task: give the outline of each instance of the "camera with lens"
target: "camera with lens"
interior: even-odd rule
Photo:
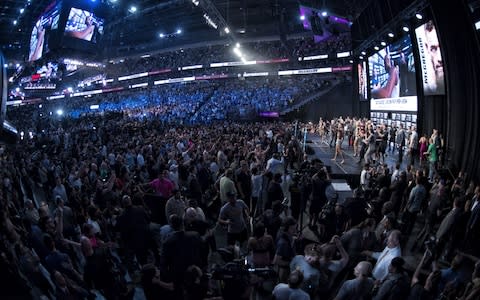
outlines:
[[[240,280],[251,275],[255,275],[266,279],[269,278],[276,278],[276,274],[274,270],[268,267],[262,268],[252,268],[239,262],[230,262],[222,266],[218,266],[213,269],[211,275],[211,279],[222,280]]]

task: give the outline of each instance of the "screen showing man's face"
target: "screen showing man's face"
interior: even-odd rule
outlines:
[[[427,49],[435,72],[436,78],[437,83],[443,84],[444,71],[443,70],[443,63],[441,55],[439,43],[435,28],[430,26],[426,25],[425,31],[426,43]]]

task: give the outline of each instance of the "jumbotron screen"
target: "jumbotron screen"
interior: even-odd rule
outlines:
[[[414,56],[410,36],[406,35],[396,42],[380,50],[368,58],[369,66],[370,82],[371,110],[396,111],[417,111],[417,99],[416,78]]]
[[[92,12],[84,10],[77,8],[72,8],[70,10],[65,28],[65,36],[67,36],[83,40],[90,42],[96,43],[99,35],[103,35],[104,29],[104,19],[99,17]]]
[[[30,42],[29,52],[29,56],[28,61],[34,61],[42,58],[43,54],[49,52],[49,44],[51,32],[58,29],[58,25],[60,17],[61,7],[61,2],[54,2],[48,6],[43,14],[39,18],[33,27]]]
[[[421,65],[422,80],[424,92],[425,95],[438,95],[445,94],[445,87],[443,63],[438,37],[434,23],[431,20],[426,23],[417,27],[415,31],[419,53]]]

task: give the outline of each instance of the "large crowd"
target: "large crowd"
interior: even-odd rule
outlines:
[[[70,117],[76,118],[88,114],[99,114],[111,112],[121,112],[133,117],[141,119],[157,119],[165,123],[202,124],[220,120],[250,118],[258,116],[258,112],[267,111],[280,112],[284,109],[294,104],[303,97],[324,89],[328,80],[322,75],[305,75],[294,77],[267,77],[259,78],[207,80],[196,82],[168,84],[142,89],[130,89],[125,91],[96,95],[89,97],[75,97],[10,108],[7,112],[7,119],[14,124],[19,131],[36,133],[38,122],[46,122],[50,119]],[[91,109],[91,105],[99,105],[97,109]],[[61,117],[57,113],[59,109],[63,110]]]
[[[386,129],[365,119],[339,118],[331,122],[320,122],[319,133],[328,141],[339,144],[340,149],[354,146],[362,132],[366,132],[367,149],[355,149],[366,161],[353,197],[340,202],[324,162],[303,152],[293,123],[241,123],[227,122],[198,126],[166,125],[157,119],[138,119],[119,112],[53,121],[40,126],[38,135],[20,140],[17,145],[0,147],[1,179],[0,275],[5,285],[2,289],[2,297],[47,299],[250,299],[392,299],[478,299],[480,292],[479,232],[480,188],[463,173],[454,178],[443,175],[435,164],[431,175],[418,160],[404,168],[398,163],[392,173],[368,139],[372,134],[387,154],[402,149],[435,163],[436,133],[430,136],[426,152],[415,151],[415,127],[403,134],[401,127],[391,126],[400,137],[385,145],[382,139]]]

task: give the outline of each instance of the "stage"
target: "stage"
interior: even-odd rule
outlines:
[[[360,180],[360,175],[364,163],[359,163],[359,157],[354,157],[353,146],[348,146],[347,140],[345,139],[342,145],[342,149],[344,157],[344,164],[340,163],[342,159],[339,155],[335,161],[331,159],[334,157],[335,151],[334,146],[330,147],[327,140],[322,142],[320,137],[315,134],[308,134],[306,146],[311,147],[314,152],[314,154],[308,156],[312,159],[316,158],[321,160],[326,166],[330,167],[331,172],[330,173],[332,179],[345,179],[352,189],[358,187]],[[389,152],[388,150],[385,156],[385,162],[388,166],[391,172],[392,173],[398,160],[398,151]],[[405,170],[407,166],[407,162],[411,159],[408,155],[404,155],[402,164],[400,169]]]

